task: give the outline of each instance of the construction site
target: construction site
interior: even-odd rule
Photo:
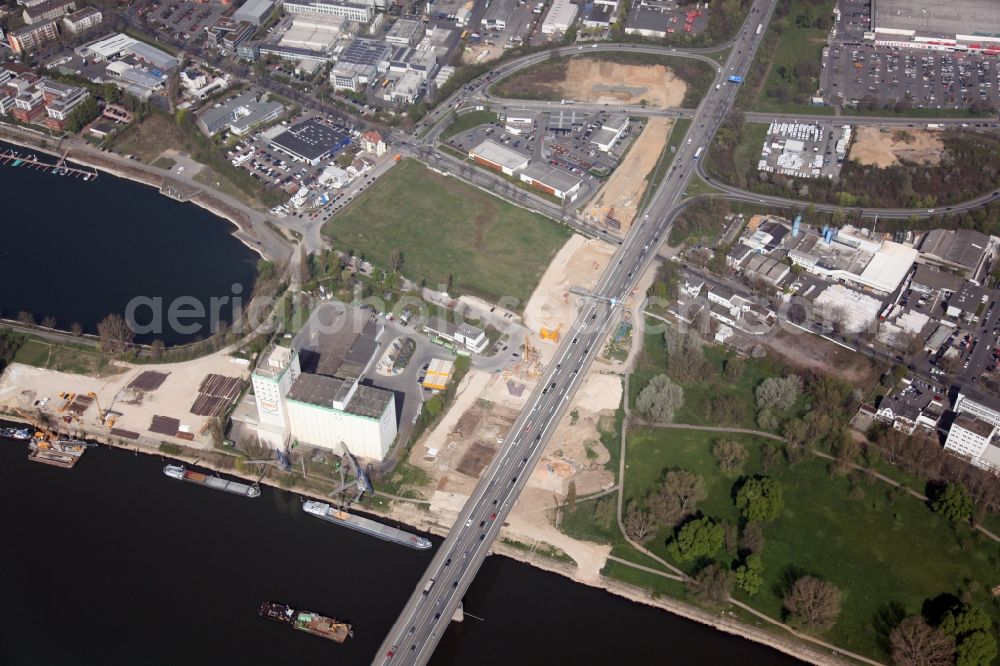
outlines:
[[[655,168],[669,137],[673,122],[672,118],[652,117],[636,139],[621,163],[599,191],[582,215],[590,221],[627,232],[637,214],[649,183],[649,178]]]
[[[94,377],[65,373],[18,364],[10,365],[0,379],[0,410],[79,436],[103,436],[156,446],[163,442],[172,442],[196,448],[210,448],[213,444],[211,426],[243,392],[248,374],[248,364],[222,351],[193,361],[159,365],[153,370],[122,363],[127,371],[110,376]]]
[[[564,337],[568,333],[589,290],[593,287],[615,251],[609,244],[574,235],[556,255],[525,308],[524,323],[528,330],[517,363],[505,370],[493,372],[472,369],[457,388],[454,403],[435,428],[424,435],[411,449],[408,463],[426,472],[427,483],[416,489],[430,504],[431,515],[441,524],[453,522],[484,471],[492,461]],[[557,427],[504,529],[504,538],[543,548],[542,543],[560,549],[595,576],[607,556],[600,546],[578,542],[559,531],[555,518],[572,482],[577,495],[597,494],[615,485],[615,472],[606,468],[612,457],[602,442],[602,434],[614,433],[614,415],[621,402],[624,356],[608,361],[602,354],[591,369]],[[620,339],[619,330],[630,331],[629,315],[623,314],[624,327],[618,326],[605,344],[624,344],[627,355],[629,340]],[[622,311],[627,312],[640,301],[633,296]],[[636,295],[648,285],[648,279],[637,288]]]

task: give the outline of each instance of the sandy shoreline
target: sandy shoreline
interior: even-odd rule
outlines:
[[[634,602],[657,608],[741,638],[767,646],[805,662],[822,666],[842,665],[850,662],[842,658],[821,652],[793,639],[739,622],[726,611],[720,615],[628,584],[601,576],[597,581],[580,581],[574,574],[577,568],[536,553],[528,553],[498,540],[493,544],[492,552],[535,568],[566,577],[574,582],[601,589]],[[257,477],[235,469],[224,469],[191,455],[168,456],[157,449],[135,443],[112,440],[105,436],[87,434],[86,438],[120,449],[200,466],[228,476],[254,482],[258,481]],[[449,528],[435,523],[426,512],[415,508],[412,513],[405,511],[395,511],[385,514],[366,509],[371,515],[440,537],[447,537]],[[263,479],[259,483],[276,489],[323,501],[329,500],[324,495],[297,488],[289,489]],[[14,415],[0,414],[0,420],[29,424],[24,419]]]
[[[199,187],[199,193],[184,201],[170,197],[166,198],[183,203],[189,202],[232,224],[236,229],[230,233],[247,247],[264,259],[274,259],[265,255],[261,247],[250,240],[247,228],[253,224],[242,218],[242,211],[234,211],[226,204],[214,198],[211,192]],[[82,154],[71,148],[67,155],[67,160],[120,178],[155,188],[159,194],[166,176],[148,171],[148,165],[139,162],[130,170],[126,170],[111,161],[96,160],[86,154]],[[0,138],[4,142],[37,151],[58,159],[62,156],[50,148],[42,147],[22,136],[14,136],[5,132]]]

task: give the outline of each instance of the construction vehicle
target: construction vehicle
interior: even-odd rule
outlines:
[[[66,393],[61,393],[60,398],[64,399],[64,403],[62,404],[58,410],[61,413],[65,412],[73,402],[77,394],[68,392]]]
[[[554,328],[541,327],[539,331],[539,338],[543,340],[550,340],[556,342],[558,342],[560,338],[560,332],[562,325],[561,323]]]

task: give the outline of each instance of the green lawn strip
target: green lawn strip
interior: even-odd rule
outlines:
[[[445,140],[453,136],[481,125],[496,123],[498,119],[498,114],[488,111],[473,111],[468,113],[462,114],[457,116],[457,120],[446,128],[441,134],[439,138]]]

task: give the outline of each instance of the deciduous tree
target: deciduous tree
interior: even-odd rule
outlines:
[[[672,422],[676,411],[683,405],[683,387],[673,383],[665,374],[655,375],[636,397],[636,409],[652,421],[657,422]]]
[[[785,377],[771,377],[762,381],[755,389],[755,395],[758,408],[782,411],[792,406],[802,391],[803,385],[802,378],[793,374]]]
[[[746,462],[749,456],[747,449],[737,441],[729,440],[718,440],[712,448],[712,454],[718,463],[721,470],[727,473],[740,470]]]
[[[720,606],[726,604],[729,600],[733,585],[734,576],[732,572],[713,563],[700,570],[690,579],[685,582],[685,587],[689,595],[703,603],[712,606]]]
[[[735,576],[736,584],[750,595],[756,594],[763,582],[763,561],[759,554],[754,553],[747,556],[745,560],[736,570]]]
[[[707,517],[703,517],[688,522],[679,529],[675,537],[668,545],[668,551],[675,560],[682,562],[687,562],[702,557],[708,557],[714,554],[722,547],[724,538],[724,531],[721,525],[717,524]]]
[[[123,317],[115,313],[111,313],[98,323],[98,334],[100,342],[100,347],[103,352],[118,355],[128,349],[132,342],[134,334]]]
[[[784,606],[792,623],[813,630],[826,630],[834,625],[840,613],[841,607],[841,593],[839,589],[827,582],[812,576],[807,575],[797,579],[784,598]]]
[[[774,478],[758,476],[746,480],[737,491],[735,502],[742,515],[751,521],[773,521],[779,516],[784,506],[782,486]]]
[[[954,663],[956,646],[953,638],[932,627],[921,616],[912,616],[903,620],[890,634],[890,642],[892,659],[895,666],[950,666]]]
[[[634,503],[630,503],[623,520],[626,532],[630,538],[641,543],[646,541],[652,533],[654,526],[653,518],[649,510],[639,508]]]

